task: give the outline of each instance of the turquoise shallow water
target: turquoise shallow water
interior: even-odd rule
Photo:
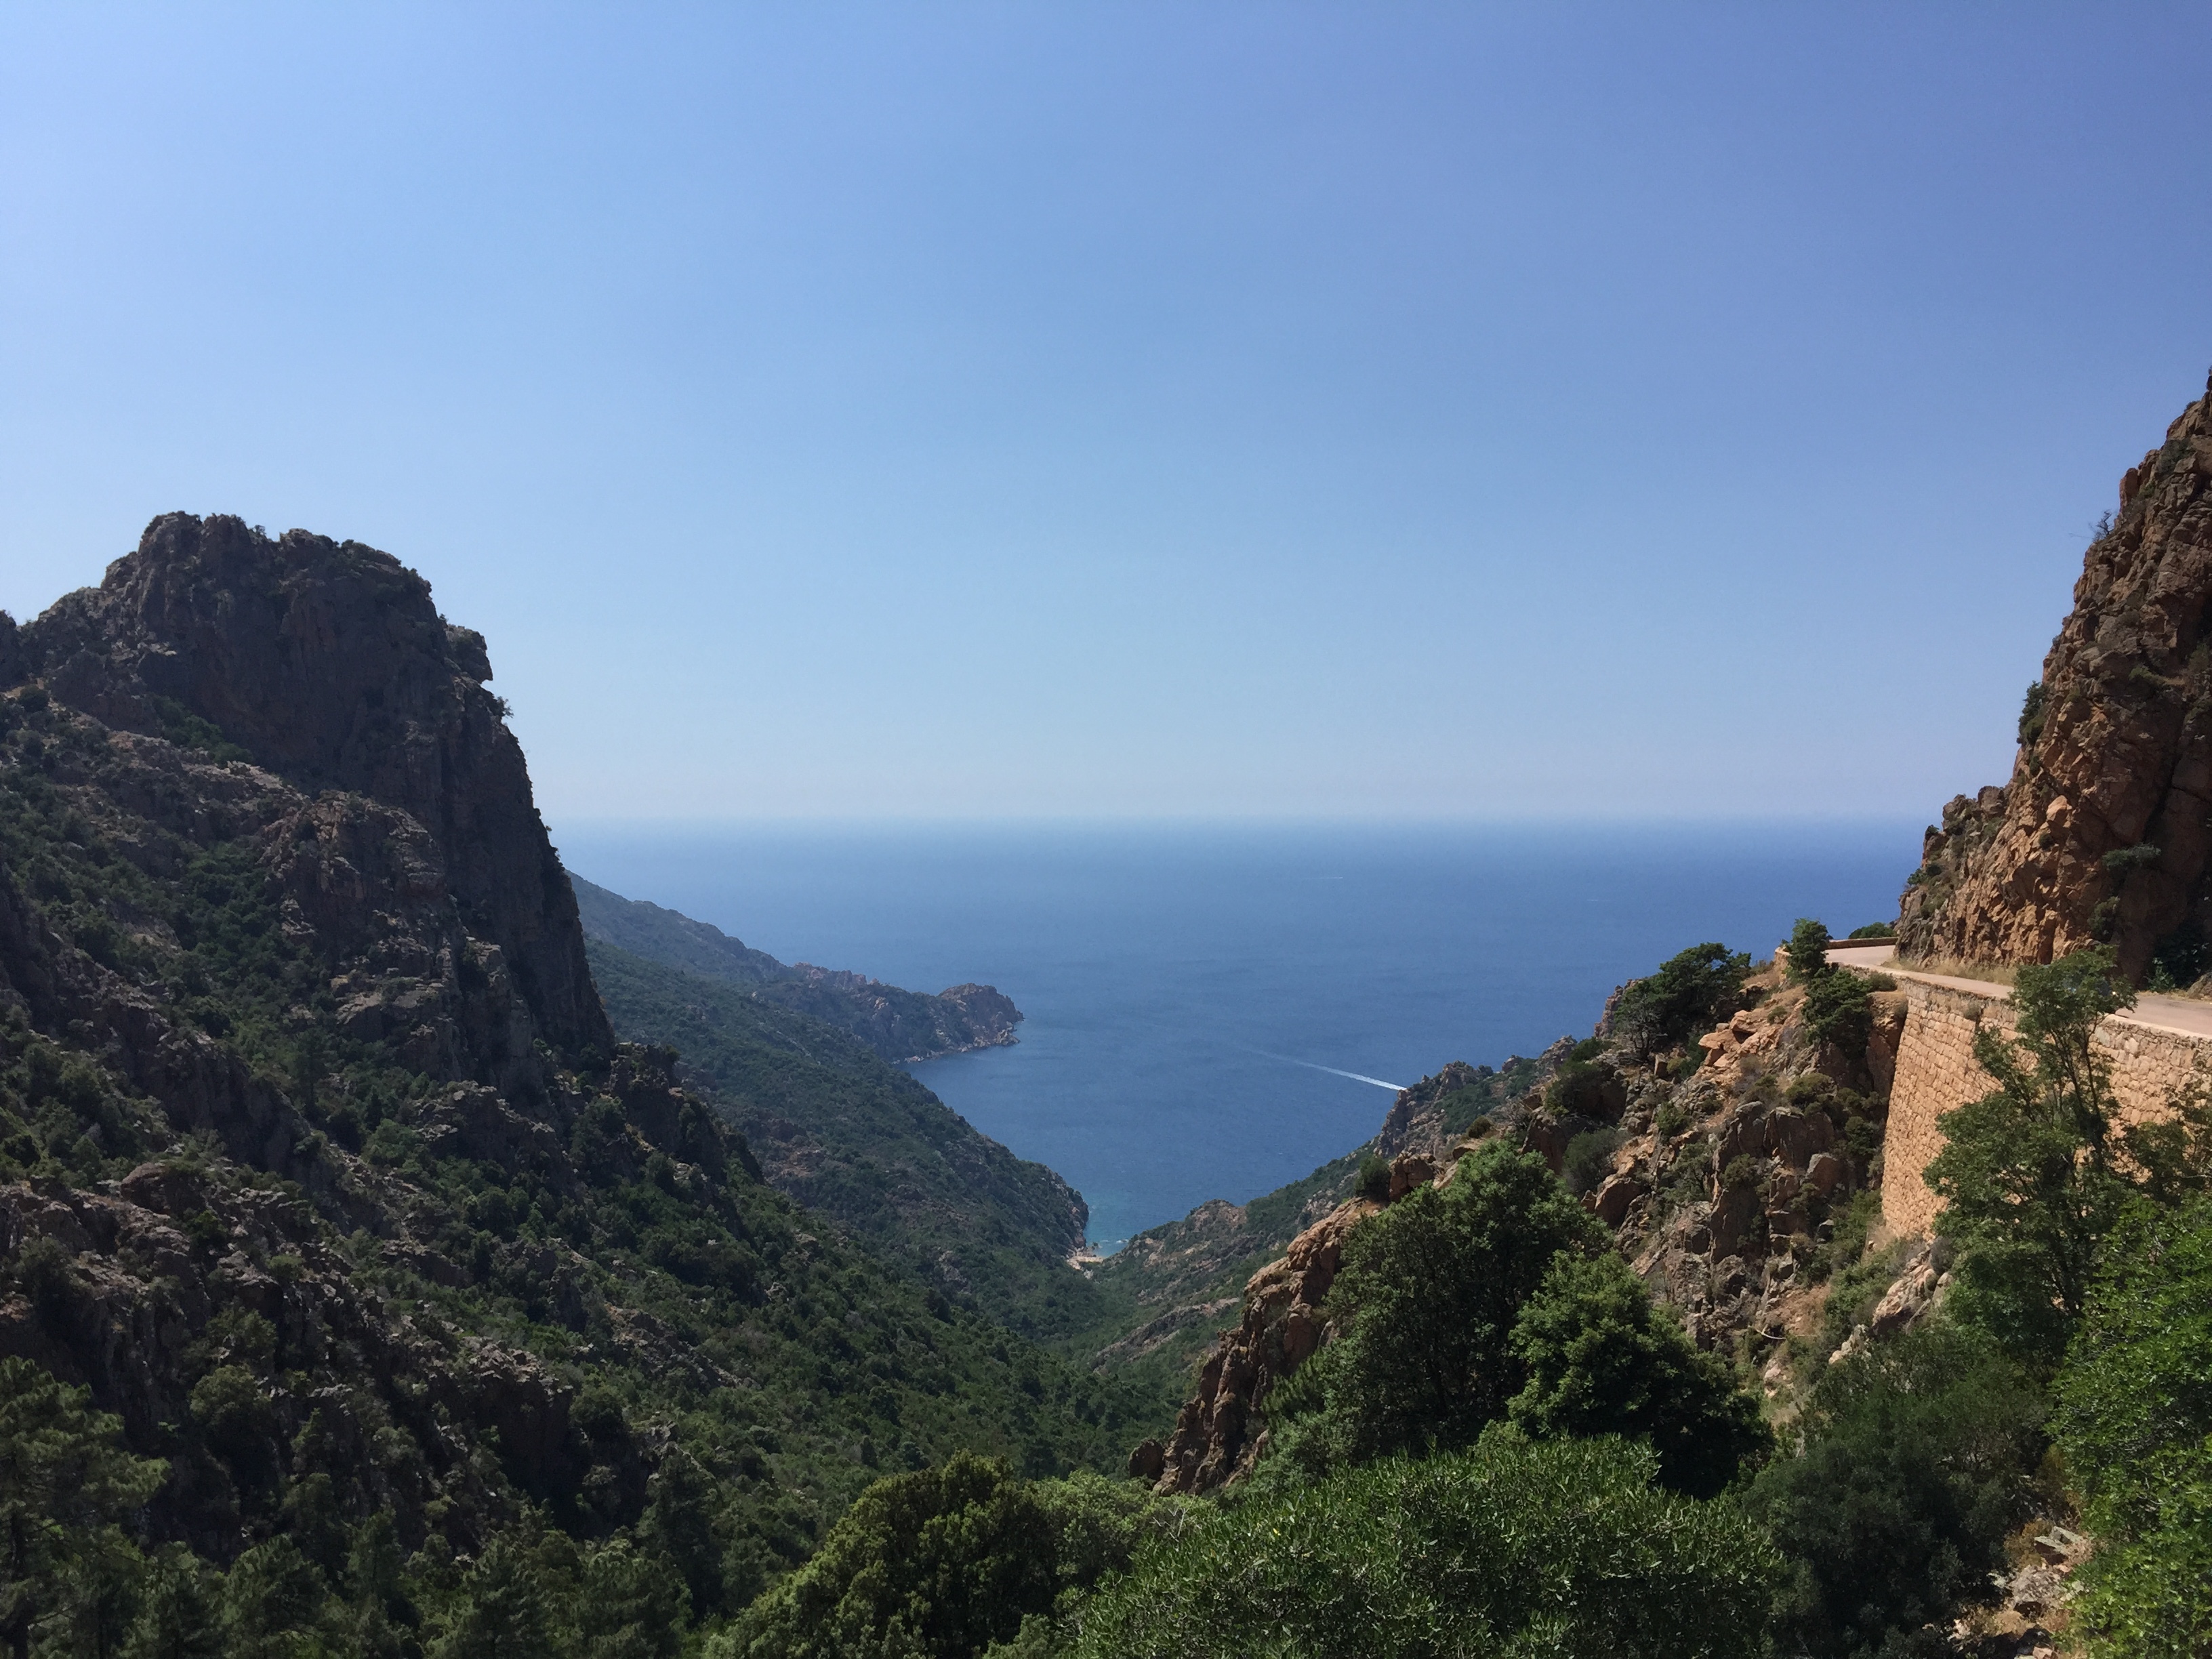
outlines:
[[[1820,916],[1836,932],[1893,916],[1902,880],[1917,861],[1920,825],[1891,822],[1838,824],[1373,829],[1271,826],[1065,828],[556,826],[565,860],[586,878],[709,921],[768,951],[929,991],[969,979],[996,985],[1027,1015],[1018,1046],[918,1065],[915,1074],[979,1128],[1066,1176],[1091,1203],[1092,1240],[1103,1249],[1216,1196],[1243,1201],[1304,1174],[1372,1134],[1398,1085],[1457,1059],[1494,1064],[1590,1028],[1613,987],[1684,946],[1709,939],[1765,954],[1802,914]]]

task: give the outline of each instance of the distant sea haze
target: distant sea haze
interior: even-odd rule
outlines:
[[[915,1073],[982,1132],[1060,1172],[1090,1202],[1091,1242],[1103,1251],[1215,1197],[1242,1202],[1305,1174],[1373,1134],[1395,1089],[1458,1059],[1494,1065],[1590,1030],[1613,988],[1683,947],[1708,939],[1765,955],[1801,915],[1820,917],[1836,933],[1893,916],[1903,880],[1918,861],[1919,823],[1441,828],[1311,827],[574,826],[557,836],[569,867],[601,884],[685,912],[784,959],[854,969],[920,991],[972,981],[995,985],[1025,1012],[1018,1045],[915,1065]]]

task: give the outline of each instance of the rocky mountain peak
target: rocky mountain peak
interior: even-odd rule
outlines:
[[[2169,427],[2164,442],[2122,475],[2117,513],[2087,548],[2074,602],[2021,714],[2018,756],[2008,783],[1954,799],[1931,829],[1900,908],[1899,945],[1906,955],[2001,963],[2042,962],[2094,942],[2112,943],[2126,973],[2139,980],[2156,969],[2181,983],[2204,972],[2212,931],[2212,387]]]
[[[12,677],[42,676],[51,696],[119,731],[216,742],[308,794],[333,790],[368,798],[414,818],[471,935],[497,947],[540,1034],[566,1049],[611,1051],[613,1041],[589,977],[574,896],[534,805],[522,750],[504,721],[505,705],[484,687],[492,674],[483,636],[441,617],[423,578],[377,549],[294,530],[275,538],[232,516],[172,513],[149,523],[136,550],[111,564],[100,586],[71,592],[20,632]],[[0,668],[8,668],[9,642],[0,639]]]

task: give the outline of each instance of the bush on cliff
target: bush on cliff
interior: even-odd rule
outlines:
[[[1648,1449],[1610,1439],[1536,1444],[1502,1424],[1468,1451],[1415,1462],[1392,1458],[1278,1497],[1217,1511],[1143,1549],[1129,1575],[1111,1582],[1081,1610],[1075,1652],[1085,1659],[1437,1659],[1474,1653],[1614,1656],[1620,1659],[1752,1659],[1765,1651],[1765,1607],[1778,1565],[1759,1531],[1730,1504],[1686,1501],[1654,1487],[1656,1460]]]
[[[1965,1247],[1952,1301],[1956,1314],[1984,1326],[2023,1357],[2055,1367],[2083,1310],[2103,1242],[2137,1191],[2168,1200],[2202,1185],[2212,1170],[2212,1119],[2202,1097],[2184,1097],[2170,1122],[2121,1128],[2107,1061],[2093,1041],[2100,1020],[2136,1000],[2106,949],[2092,949],[2019,970],[2013,994],[2018,1038],[2009,1041],[1985,1024],[1974,1037],[1974,1057],[1998,1085],[1990,1093],[1939,1119],[1947,1143],[1926,1169],[1926,1182],[1947,1200],[1936,1229]]]
[[[1833,940],[1828,927],[1815,919],[1800,917],[1795,924],[1785,948],[1788,977],[1792,982],[1806,983],[1827,973],[1826,952]]]
[[[1328,1309],[1345,1331],[1267,1396],[1272,1448],[1250,1484],[1261,1498],[1379,1457],[1463,1449],[1508,1413],[1536,1437],[1626,1436],[1656,1445],[1664,1485],[1703,1496],[1719,1492],[1766,1442],[1755,1403],[1738,1393],[1724,1365],[1701,1353],[1607,1246],[1605,1231],[1536,1158],[1494,1141],[1464,1157],[1451,1184],[1412,1194],[1352,1233]]]
[[[1658,1459],[1658,1479],[1668,1489],[1696,1498],[1715,1497],[1734,1480],[1741,1465],[1762,1456],[1771,1441],[1756,1401],[1738,1389],[1723,1360],[1698,1350],[1674,1315],[1656,1309],[1647,1290],[1617,1254],[1585,1257],[1562,1252],[1516,1322],[1510,1346],[1528,1368],[1528,1382],[1508,1405],[1510,1419],[1536,1438],[1616,1437],[1649,1442]]]
[[[1949,1618],[1960,1601],[1976,1599],[2003,1559],[2004,1535],[2024,1515],[2027,1477],[2044,1451],[2042,1396],[2035,1386],[1981,1334],[1939,1325],[1881,1344],[1824,1371],[1802,1417],[1800,1449],[1767,1466],[1751,1486],[1747,1503],[1790,1562],[1774,1596],[1780,1650],[1825,1659],[1909,1652],[1922,1626]]]
[[[1515,1322],[1561,1250],[1593,1255],[1605,1247],[1603,1230],[1565,1191],[1540,1158],[1492,1140],[1462,1158],[1448,1187],[1419,1188],[1351,1234],[1328,1305],[1347,1332],[1326,1349],[1327,1430],[1334,1455],[1350,1461],[1470,1445],[1527,1382],[1526,1365],[1510,1346]]]
[[[714,1659],[838,1659],[861,1655],[969,1659],[994,1644],[1018,1640],[1027,1623],[1030,1644],[1048,1651],[1055,1639],[1052,1619],[1108,1575],[1125,1570],[1144,1540],[1179,1527],[1186,1508],[1181,1500],[1155,1498],[1140,1486],[1088,1475],[1048,1482],[1021,1481],[1001,1462],[963,1455],[939,1468],[882,1480],[862,1494],[805,1567],[776,1584],[708,1647]]]
[[[1620,994],[1611,1017],[1612,1028],[1641,1054],[1660,1053],[1685,1042],[1724,1019],[1741,1005],[1742,985],[1753,965],[1747,954],[1732,953],[1721,943],[1708,941],[1676,954],[1651,975],[1631,982]]]
[[[2137,1203],[2110,1238],[2056,1391],[2056,1425],[2069,1471],[2087,1502],[2087,1523],[2100,1547],[2082,1576],[2087,1589],[2076,1608],[2095,1656],[2177,1659],[2212,1650],[2212,1199],[2199,1198],[2176,1209]]]

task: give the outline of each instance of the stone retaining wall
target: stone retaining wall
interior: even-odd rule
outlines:
[[[1993,983],[1986,993],[1967,992],[1923,981],[1887,968],[1906,995],[1907,1015],[1899,1048],[1884,1146],[1883,1215],[1891,1230],[1902,1234],[1928,1233],[1942,1204],[1922,1175],[1944,1142],[1936,1123],[1941,1115],[1986,1094],[1994,1084],[1972,1056],[1974,1034],[1983,1022],[1992,1022],[2008,1035],[2013,1022],[2006,988]],[[2127,1121],[2164,1115],[2171,1099],[2202,1073],[2212,1079],[2212,1040],[2108,1017],[2098,1030],[2097,1042],[2111,1062],[2112,1085]]]

